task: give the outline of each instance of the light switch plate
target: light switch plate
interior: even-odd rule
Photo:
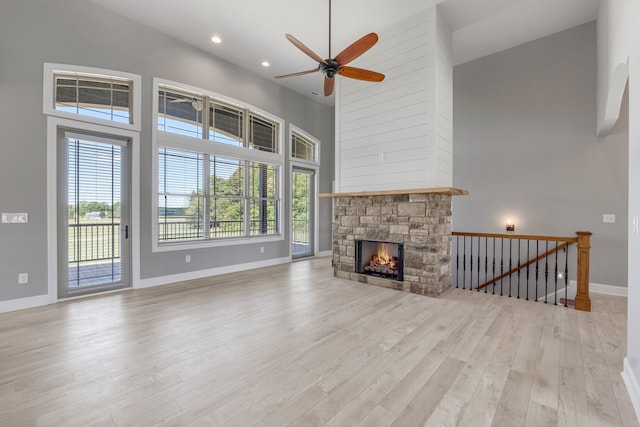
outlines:
[[[603,214],[603,223],[615,223],[616,221],[616,215],[614,214]]]
[[[28,214],[26,213],[2,213],[2,223],[27,223],[28,221]]]

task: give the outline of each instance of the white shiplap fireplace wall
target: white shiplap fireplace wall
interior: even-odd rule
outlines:
[[[392,190],[452,186],[452,76],[451,31],[435,6],[387,29],[370,29],[378,32],[380,40],[377,45],[350,65],[382,72],[387,76],[382,83],[362,82],[347,78],[338,77],[336,100],[336,173],[335,192]]]

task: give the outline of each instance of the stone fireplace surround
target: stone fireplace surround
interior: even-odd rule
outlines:
[[[451,195],[466,195],[467,191],[448,187],[420,189],[321,194],[320,197],[330,197],[334,199],[333,244],[333,257],[334,275],[337,277],[414,293],[434,297],[439,295],[450,286],[451,236]],[[355,240],[371,240],[404,243],[404,281],[397,281],[369,275],[355,273]]]

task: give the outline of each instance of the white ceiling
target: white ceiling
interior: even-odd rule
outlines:
[[[322,57],[328,57],[328,0],[92,0],[93,2],[270,79],[276,75],[312,69],[318,65],[286,40],[283,34],[290,33]],[[332,57],[362,35],[372,32],[378,32],[435,4],[439,4],[445,18],[454,32],[453,45],[455,64],[459,64],[570,28],[595,19],[599,0],[332,0]],[[333,97],[323,98],[322,93],[322,79],[319,73],[273,81],[328,105],[333,105]],[[222,44],[214,45],[210,40],[214,33],[222,38]],[[259,65],[265,59],[272,67],[264,68]]]

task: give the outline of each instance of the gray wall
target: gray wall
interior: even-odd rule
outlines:
[[[83,0],[1,0],[0,5],[0,127],[2,131],[0,163],[0,212],[29,212],[29,223],[25,225],[0,225],[0,301],[47,294],[46,212],[46,118],[42,113],[43,62],[53,62],[118,70],[142,75],[141,193],[141,279],[283,257],[289,254],[288,241],[209,249],[189,250],[193,260],[189,265],[184,262],[184,252],[152,253],[152,155],[151,129],[152,77],[159,77],[217,92],[268,111],[301,128],[321,141],[323,163],[320,170],[320,192],[330,192],[333,173],[333,109],[276,85],[270,80],[240,69],[213,56]],[[320,201],[320,250],[331,250],[331,200]],[[17,285],[17,275],[21,272],[29,272],[29,285]],[[258,246],[265,246],[265,254],[260,254]],[[285,180],[289,179],[287,165]]]
[[[596,137],[596,26],[593,22],[458,66],[454,68],[454,186],[469,190],[471,195],[454,197],[453,210],[453,229],[457,231],[503,232],[507,216],[513,218],[517,233],[572,236],[575,231],[584,230],[593,232],[590,282],[619,286],[627,286],[627,202],[628,108],[624,105],[621,119],[608,137]],[[616,213],[616,224],[603,224],[601,216],[606,213]]]

